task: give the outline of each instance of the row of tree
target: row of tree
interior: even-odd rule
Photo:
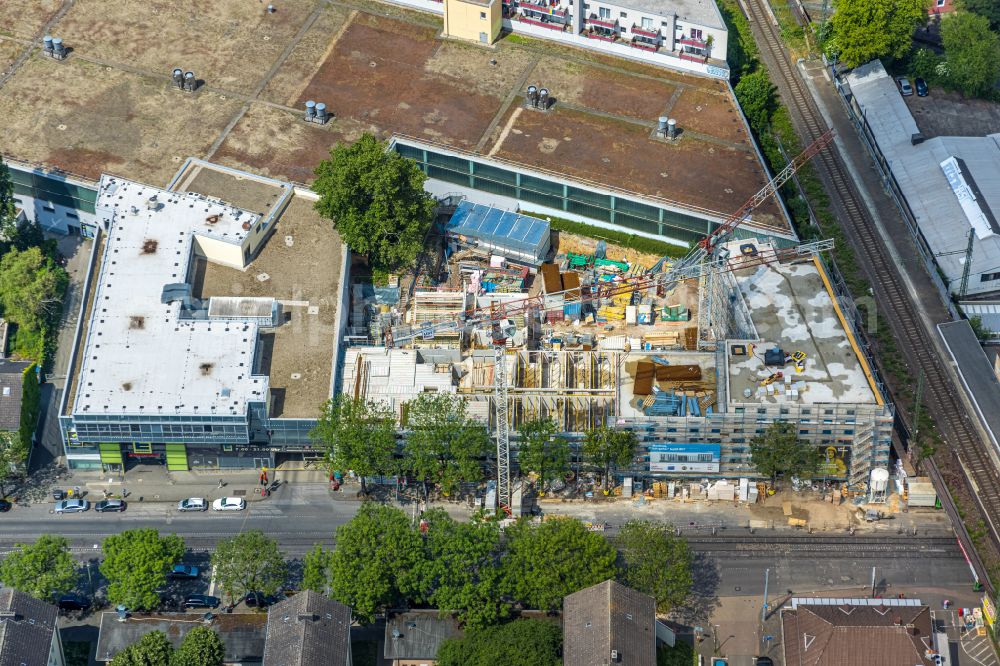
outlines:
[[[491,459],[494,448],[485,425],[468,415],[466,399],[453,394],[426,392],[405,406],[402,427],[405,435],[400,445],[395,414],[386,403],[339,395],[326,403],[312,437],[325,446],[327,462],[331,469],[352,470],[361,477],[362,491],[366,493],[365,476],[409,474],[422,482],[439,485],[445,493],[452,493],[461,482],[474,482],[483,479],[485,461]],[[517,460],[522,473],[536,473],[540,484],[563,477],[570,471],[573,455],[570,445],[555,422],[546,418],[523,423],[519,428],[516,446]],[[581,447],[582,461],[602,473],[606,486],[615,470],[633,463],[638,443],[633,431],[598,428],[587,432]]]
[[[183,557],[185,550],[183,539],[175,534],[161,536],[155,529],[145,528],[125,531],[107,538],[102,545],[102,558],[98,569],[108,582],[106,597],[111,605],[122,605],[131,610],[152,610],[164,603],[159,591],[166,585],[169,572]],[[219,543],[211,556],[215,580],[232,602],[252,591],[272,596],[282,588],[287,578],[285,559],[275,540],[268,538],[258,530],[252,530]],[[76,588],[80,574],[78,565],[70,554],[68,541],[62,536],[42,535],[33,544],[19,544],[0,564],[0,580],[3,584],[40,599],[48,601]]]
[[[640,521],[627,522],[612,541],[577,520],[564,518],[535,523],[521,519],[502,533],[496,520],[484,519],[459,523],[439,508],[427,512],[417,526],[400,509],[366,502],[355,518],[336,530],[336,548],[329,552],[317,546],[305,557],[303,587],[327,594],[347,605],[361,622],[369,623],[384,609],[409,605],[427,606],[453,613],[465,626],[474,629],[497,625],[519,608],[553,610],[561,608],[563,596],[611,578],[654,596],[662,613],[686,600],[692,583],[691,558],[686,542],[675,536],[670,525]]]
[[[970,96],[992,96],[1000,75],[1000,12],[1000,4],[993,0],[962,0],[957,11],[941,18],[940,29],[943,56],[928,48],[913,50],[913,35],[918,26],[926,25],[928,1],[924,0],[838,0],[831,22],[821,33],[826,52],[853,67],[881,57],[906,63],[911,74]]]

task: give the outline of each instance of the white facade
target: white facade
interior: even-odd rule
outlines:
[[[720,12],[713,0],[674,0],[668,3],[649,0],[590,0],[583,3],[583,12],[577,10],[581,0],[510,0],[505,6],[506,15],[514,22],[526,23],[558,32],[567,32],[600,42],[628,46],[641,51],[671,54],[688,61],[703,63],[709,58],[725,61],[727,49],[728,32]]]

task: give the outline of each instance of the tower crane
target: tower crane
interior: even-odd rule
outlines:
[[[554,296],[571,296],[583,303],[601,303],[616,295],[652,289],[665,291],[683,281],[711,272],[721,273],[811,256],[833,247],[831,240],[818,241],[785,248],[772,248],[749,255],[742,255],[716,266],[707,260],[758,207],[764,203],[805,164],[833,140],[834,132],[831,128],[813,142],[742,206],[702,240],[683,258],[672,263],[665,257],[655,264],[649,271],[615,282],[565,290],[544,296],[534,296],[505,303],[494,302],[485,307],[468,308],[453,319],[436,322],[424,322],[406,331],[394,332],[391,327],[385,329],[384,340],[387,348],[417,339],[432,339],[436,334],[466,331],[489,328],[494,355],[494,396],[496,415],[498,501],[505,510],[509,510],[511,500],[507,372],[505,359],[506,342],[511,333],[508,322],[512,316],[523,315],[527,318],[562,306],[545,305]]]

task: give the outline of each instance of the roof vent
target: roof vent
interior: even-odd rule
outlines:
[[[620,661],[620,654],[618,650],[611,650],[611,661],[615,663],[621,662]]]
[[[17,616],[16,612],[12,611],[0,611],[0,619],[13,619]]]
[[[302,622],[314,622],[319,619],[317,615],[313,613],[300,613],[297,617],[297,621]]]
[[[402,638],[402,634],[399,630],[398,628],[393,628],[392,632],[392,636],[393,640],[397,640],[401,638]]]
[[[205,220],[208,225],[213,225],[219,222],[221,216],[219,213],[214,215],[208,216]]]

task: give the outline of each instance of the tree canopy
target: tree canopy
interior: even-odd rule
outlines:
[[[509,610],[501,592],[500,535],[498,526],[494,521],[460,522],[454,520],[442,509],[434,509],[425,513],[426,531],[423,541],[423,557],[417,569],[419,598],[434,608],[454,613],[459,621],[469,628],[479,628],[495,624],[507,617]]]
[[[173,648],[163,631],[153,631],[146,634],[138,641],[116,655],[110,662],[110,666],[171,666],[171,660],[173,653]]]
[[[838,53],[839,60],[855,67],[877,58],[888,57],[898,59],[904,57],[911,48],[913,31],[926,17],[926,0],[837,0],[832,20],[835,44],[830,47]]]
[[[330,587],[333,598],[351,607],[355,617],[362,623],[371,624],[377,612],[414,594],[416,590],[417,571],[422,555],[420,536],[411,527],[409,519],[405,513],[397,508],[365,502],[351,521],[339,527],[336,532],[336,547],[330,558]]]
[[[959,11],[941,22],[941,35],[947,69],[945,80],[948,85],[968,96],[985,96],[993,90],[1000,76],[1000,35],[990,29],[989,19],[974,13]]]
[[[185,550],[183,540],[175,534],[161,536],[155,529],[146,528],[125,531],[105,539],[102,545],[104,558],[99,567],[101,572],[108,581],[107,598],[112,605],[124,604],[129,610],[149,610],[157,607],[161,602],[158,590],[165,585],[167,575],[172,566],[182,558]]]
[[[966,10],[987,18],[990,22],[992,29],[1000,31],[1000,3],[995,0],[959,0],[959,7]]]
[[[331,553],[317,543],[305,555],[303,561],[303,579],[301,585],[301,590],[310,590],[322,594],[327,594],[329,590],[329,583],[331,559]]]
[[[78,576],[77,565],[70,553],[68,540],[61,536],[43,534],[32,544],[18,544],[15,548],[0,564],[0,581],[7,586],[41,600],[51,601],[54,596],[63,594],[75,588]]]
[[[281,589],[285,582],[287,575],[285,560],[276,540],[269,538],[260,530],[250,530],[239,534],[232,538],[218,543],[212,554],[211,560],[217,582],[231,599],[235,600],[252,591],[272,596]]]
[[[535,524],[523,520],[506,529],[507,553],[502,566],[505,576],[505,588],[512,598],[529,608],[544,610],[560,609],[564,596],[615,576],[616,550],[600,533],[589,531],[580,521],[571,519],[557,519]]]
[[[544,488],[546,481],[564,476],[568,469],[570,454],[568,441],[560,435],[560,427],[552,419],[535,419],[524,423],[517,429],[520,438],[517,448],[518,463],[522,471],[530,471],[539,475],[539,488]]]
[[[420,251],[433,219],[435,202],[422,188],[426,178],[415,162],[387,149],[385,144],[366,132],[353,144],[339,144],[331,150],[331,158],[318,164],[313,190],[321,196],[315,207],[320,214],[332,220],[343,241],[354,251],[367,257],[373,268],[391,270],[412,264]]]
[[[500,626],[468,633],[462,639],[448,639],[441,644],[437,657],[437,666],[492,666],[498,663],[498,659],[502,654],[502,663],[506,666],[561,666],[562,660],[559,653],[562,642],[562,631],[558,624],[550,621],[530,619],[519,619]]]
[[[798,438],[796,424],[788,422],[774,422],[768,427],[764,434],[753,437],[750,442],[751,461],[758,472],[774,480],[781,474],[803,478],[810,478],[817,470],[823,458],[823,452],[817,447]]]
[[[674,534],[672,526],[657,522],[633,520],[626,523],[620,530],[614,541],[616,547],[620,553],[619,580],[627,586],[650,595],[656,599],[658,612],[666,613],[686,600],[690,592],[693,581],[691,569],[692,558],[687,542]]]
[[[771,83],[766,70],[758,69],[751,73],[744,75],[735,86],[734,92],[751,127],[755,132],[759,133],[766,129],[777,106],[774,87]]]
[[[360,476],[363,494],[367,492],[364,477],[376,474],[391,474],[396,472],[396,428],[394,412],[385,403],[354,398],[341,394],[325,403],[319,420],[311,435],[325,446],[326,460],[331,469],[352,470]]]
[[[219,635],[209,627],[201,626],[192,629],[186,634],[180,645],[172,655],[171,666],[222,666],[225,658],[225,646]]]
[[[585,436],[582,449],[585,459],[591,464],[597,467],[602,471],[604,488],[608,488],[612,469],[627,465],[633,460],[638,441],[634,432],[630,430],[619,430],[604,426],[588,431]]]
[[[404,466],[420,480],[438,483],[445,493],[453,492],[461,481],[478,481],[483,477],[482,460],[492,449],[489,436],[484,425],[468,416],[466,400],[454,394],[444,393],[423,393],[407,405],[406,427],[409,431],[404,444]]]
[[[0,302],[3,306],[4,317],[22,327],[32,331],[41,331],[45,326],[54,326],[61,311],[61,301],[68,282],[68,274],[38,247],[32,247],[22,251],[12,247],[0,260]]]

